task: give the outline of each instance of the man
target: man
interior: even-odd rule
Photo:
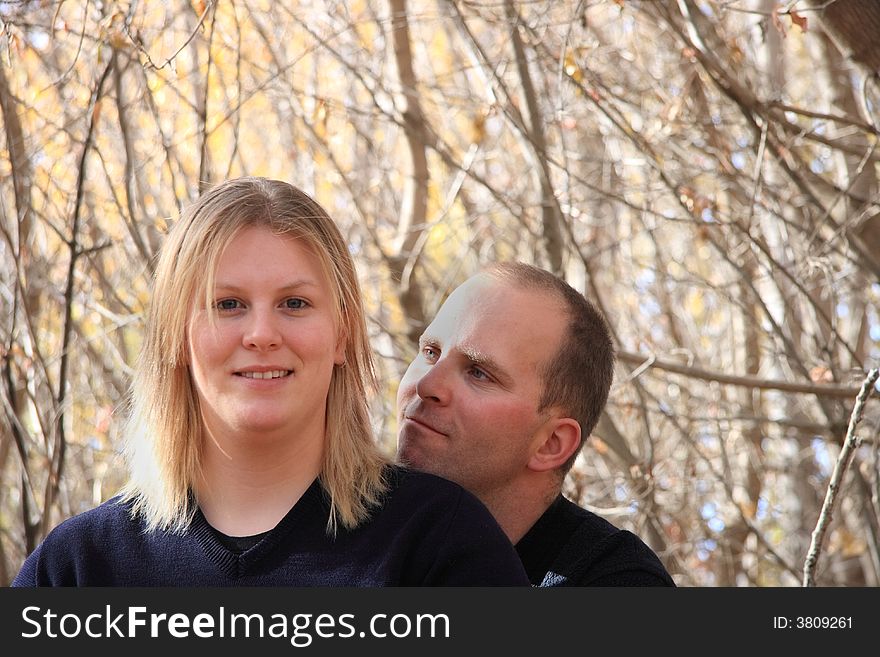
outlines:
[[[455,481],[480,498],[515,545],[533,586],[675,586],[659,559],[639,538],[562,497],[561,486],[583,443],[596,424],[606,402],[613,375],[614,349],[607,325],[593,305],[562,280],[545,271],[522,263],[503,263],[476,274],[452,292],[420,340],[420,351],[401,381],[397,397],[399,426],[398,458],[405,463]]]

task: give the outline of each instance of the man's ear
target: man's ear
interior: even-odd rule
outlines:
[[[543,438],[537,449],[532,455],[527,466],[534,471],[544,471],[556,469],[563,465],[579,448],[581,444],[581,429],[579,423],[571,418],[557,418],[549,419],[541,431]]]

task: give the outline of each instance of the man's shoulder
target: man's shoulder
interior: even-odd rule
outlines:
[[[622,530],[605,518],[573,502],[564,496],[560,495],[549,510],[552,523],[563,524],[570,529],[574,529],[579,533],[581,542],[588,541],[594,541],[612,537],[624,530]]]
[[[672,580],[656,553],[640,538],[632,532],[619,528],[604,518],[560,496],[536,525],[535,529],[554,539],[557,546],[556,554],[541,583],[545,586],[573,585],[580,586],[675,586]]]

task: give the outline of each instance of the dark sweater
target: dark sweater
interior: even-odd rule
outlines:
[[[145,532],[143,522],[131,519],[130,506],[115,499],[66,521],[54,529],[26,561],[12,586],[409,586],[529,585],[516,552],[487,509],[462,487],[437,477],[393,467],[390,472],[391,487],[382,507],[356,529],[350,531],[340,527],[334,540],[325,532],[330,508],[317,479],[277,526],[240,555],[224,546],[199,510],[184,533]]]
[[[532,584],[538,586],[676,586],[655,553],[634,534],[617,528],[602,518],[578,506],[560,495],[518,543],[516,547]]]

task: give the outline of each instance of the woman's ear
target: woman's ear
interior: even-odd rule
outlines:
[[[334,362],[338,367],[346,364],[346,357],[347,337],[344,329],[340,329],[337,341],[334,358]]]
[[[548,420],[540,432],[542,440],[528,462],[528,466],[531,470],[538,471],[554,470],[562,466],[581,447],[581,429],[579,424],[575,419],[564,417],[555,417]]]
[[[190,320],[188,320],[184,332],[184,339],[180,349],[180,353],[181,355],[180,360],[187,367],[191,366],[191,350],[190,327]]]

